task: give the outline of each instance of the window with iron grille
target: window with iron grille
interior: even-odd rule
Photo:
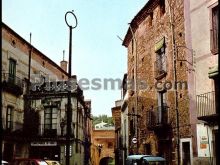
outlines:
[[[164,46],[160,48],[156,53],[156,60],[155,65],[156,77],[160,76],[166,73],[166,59],[165,52],[165,48]]]
[[[11,130],[12,130],[13,126],[13,107],[11,106],[7,106],[6,119],[6,129]]]
[[[218,5],[214,7],[211,10],[211,20],[212,18],[211,23],[210,38],[211,39],[210,44],[211,42],[211,50],[212,54],[218,54],[218,34],[219,26],[218,28],[219,21],[218,23],[219,16],[218,16],[219,14]]]

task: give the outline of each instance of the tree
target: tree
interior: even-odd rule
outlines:
[[[114,125],[113,122],[113,121],[112,117],[108,117],[107,115],[103,114],[102,115],[96,116],[92,116],[93,120],[93,126],[97,124],[102,122],[102,121],[108,124],[109,125]]]

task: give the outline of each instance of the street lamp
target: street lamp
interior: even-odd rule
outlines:
[[[69,28],[69,59],[68,71],[68,75],[69,81],[71,78],[71,68],[72,52],[72,29],[76,28],[77,26],[77,19],[73,11],[67,11],[65,15],[65,21],[67,25]],[[68,95],[67,112],[67,125],[66,142],[66,165],[70,165],[70,143],[71,129],[72,115],[71,98],[71,89],[68,90]],[[67,20],[67,16],[69,15],[72,15],[74,17],[75,21],[75,26],[70,25]]]
[[[63,136],[63,132],[65,124],[65,119],[62,119],[60,123],[61,131],[61,136]]]
[[[101,144],[99,144],[97,145],[99,156],[100,157],[101,152],[103,145]]]

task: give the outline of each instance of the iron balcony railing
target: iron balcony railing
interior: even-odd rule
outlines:
[[[216,101],[215,92],[213,91],[211,92],[206,93],[198,95],[197,94],[196,101],[197,105],[198,119],[201,119],[206,117],[215,115],[216,113]]]
[[[18,77],[9,73],[3,73],[2,75],[3,89],[6,89],[14,93],[15,94],[21,95],[23,92],[23,84],[22,79],[21,79]]]
[[[11,121],[7,123],[6,122],[5,120],[7,119],[3,119],[3,132],[7,134],[8,133],[12,133],[22,130],[23,126],[23,123],[19,122]]]
[[[147,113],[147,126],[150,128],[155,127],[168,125],[168,106],[160,106],[158,107],[153,110],[149,110]]]

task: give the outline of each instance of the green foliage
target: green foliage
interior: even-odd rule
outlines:
[[[102,121],[110,125],[114,125],[113,122],[113,121],[112,117],[108,117],[108,116],[104,114],[102,115],[96,116],[92,116],[93,120],[93,126],[97,124],[102,122]]]

